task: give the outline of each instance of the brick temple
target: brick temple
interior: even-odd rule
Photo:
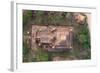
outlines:
[[[31,40],[31,48],[34,49],[39,48],[43,48],[43,50],[50,52],[57,52],[66,51],[72,49],[73,49],[73,27],[69,26],[58,26],[48,25],[50,26],[42,25],[32,25]]]

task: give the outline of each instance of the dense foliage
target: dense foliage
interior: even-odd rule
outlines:
[[[23,10],[23,25],[26,27],[32,24],[36,24],[39,25],[37,24],[42,25],[69,25],[71,24],[66,24],[71,21],[72,21],[72,13],[68,12],[61,12],[47,11],[37,11],[27,10]],[[29,25],[29,23],[30,23],[30,24]]]

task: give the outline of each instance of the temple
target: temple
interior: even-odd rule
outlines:
[[[39,48],[43,48],[43,50],[50,52],[59,52],[66,51],[72,49],[73,49],[73,27],[69,26],[57,26],[49,25],[51,26],[41,25],[32,25],[31,40],[31,48],[34,49]]]

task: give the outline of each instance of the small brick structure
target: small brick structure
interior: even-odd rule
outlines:
[[[31,40],[31,48],[34,49],[39,48],[43,48],[43,50],[45,50],[49,52],[57,52],[66,51],[73,48],[73,27],[69,26],[58,26],[48,25],[50,26],[42,25],[32,25]]]

